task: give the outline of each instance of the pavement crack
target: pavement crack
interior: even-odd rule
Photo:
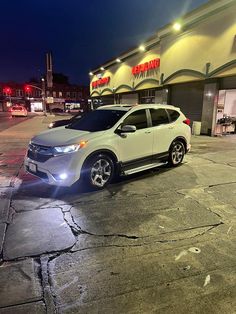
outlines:
[[[16,182],[20,174],[21,170],[24,166],[24,161],[22,161],[21,164],[20,164],[18,169],[16,173],[12,178],[10,182],[10,187],[13,187],[14,188],[16,184]]]
[[[46,308],[46,312],[51,314],[52,313],[56,313],[56,303],[55,296],[53,293],[50,280],[49,267],[50,258],[47,256],[42,256],[40,257],[41,271],[41,277],[43,293],[44,300]]]
[[[70,211],[63,212],[62,210],[63,217],[65,221],[71,230],[71,231],[76,238],[81,232],[81,229],[80,228],[76,223],[73,218],[73,216],[72,216]]]
[[[207,208],[207,210],[219,217],[221,219],[223,219],[223,217],[219,214],[211,209],[212,208]]]
[[[23,305],[30,305],[37,304],[38,301],[41,301],[41,299],[35,301],[34,300],[32,301],[25,301],[17,303],[15,303],[12,305],[2,306],[4,307],[0,306],[0,309],[8,309],[10,310],[9,313],[18,313],[16,312],[13,312],[14,308],[16,308],[16,311],[17,311],[17,307]],[[8,311],[5,312],[8,313]]]
[[[14,216],[16,213],[14,209],[11,205],[11,201],[10,204],[9,210],[7,216],[7,220],[3,223],[6,225],[4,233],[2,239],[2,249],[0,251],[0,259],[3,259],[3,252],[5,239],[7,231],[9,226],[12,222],[14,218]]]
[[[65,221],[69,226],[71,228],[72,232],[75,236],[77,236],[81,234],[87,234],[92,236],[103,237],[121,237],[129,239],[139,239],[140,237],[133,235],[128,235],[116,233],[112,234],[98,234],[92,233],[88,231],[84,230],[78,225],[73,216],[70,212],[66,212],[64,213],[63,213]]]
[[[16,213],[16,210],[12,204],[12,200],[11,199],[8,213],[7,224],[13,223],[11,222],[13,221],[15,214],[16,216],[17,211]]]
[[[178,194],[189,198],[191,199],[201,206],[204,206],[205,209],[215,215],[220,218],[221,222],[223,218],[223,217],[212,209],[213,206],[211,205],[212,203],[211,197],[206,190],[216,185],[212,185],[207,186],[200,186],[195,190],[201,193],[197,193],[194,195],[189,194],[183,191],[177,191]],[[211,200],[211,202],[208,202],[208,206],[205,204],[207,203],[206,200]],[[230,184],[232,183],[228,183],[226,184]],[[223,186],[225,184],[224,182]],[[220,184],[218,185],[223,185],[221,184]]]
[[[228,182],[222,183],[214,184],[207,186],[210,188],[218,186],[220,186],[224,185],[222,186],[226,185],[235,184],[236,182],[236,181],[230,181],[232,182]]]
[[[209,158],[204,157],[202,156],[198,156],[198,158],[209,161],[217,165],[223,165],[235,168],[235,166],[234,166],[227,162],[227,163],[216,161]]]
[[[161,236],[177,232],[197,230],[203,228],[207,228],[207,229],[192,236],[185,236],[181,238],[165,239],[163,236],[163,239],[159,239],[152,237],[147,237],[146,241],[145,242],[144,238],[133,239],[136,240],[140,240],[132,243],[130,242],[126,244],[125,243],[121,244],[116,244],[111,242],[111,244],[107,243],[103,243],[98,245],[94,245],[82,248],[74,249],[73,248],[73,252],[75,252],[87,250],[91,250],[99,248],[107,248],[111,247],[122,248],[139,247],[146,246],[159,243],[160,244],[175,243],[192,239],[202,236],[206,234],[224,223],[221,222],[216,224],[198,227],[188,228],[181,230],[173,231],[160,234]]]

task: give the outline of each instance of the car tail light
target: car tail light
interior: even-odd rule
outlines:
[[[189,121],[191,120],[187,118],[182,122],[190,126],[191,121]]]

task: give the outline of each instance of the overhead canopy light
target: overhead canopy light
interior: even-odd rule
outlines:
[[[179,22],[175,22],[173,25],[173,29],[176,31],[180,31],[182,27],[182,26]]]
[[[145,51],[145,46],[144,45],[140,45],[139,48],[140,51]]]

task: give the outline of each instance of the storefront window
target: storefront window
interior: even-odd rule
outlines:
[[[139,97],[140,101],[138,101],[142,104],[151,104],[155,103],[155,90],[153,89],[149,89],[151,90],[146,90],[142,91],[139,93]]]

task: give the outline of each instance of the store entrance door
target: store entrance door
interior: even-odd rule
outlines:
[[[236,89],[231,89],[233,90],[220,90],[219,93],[217,108],[216,121],[216,133],[220,134],[236,134]]]

